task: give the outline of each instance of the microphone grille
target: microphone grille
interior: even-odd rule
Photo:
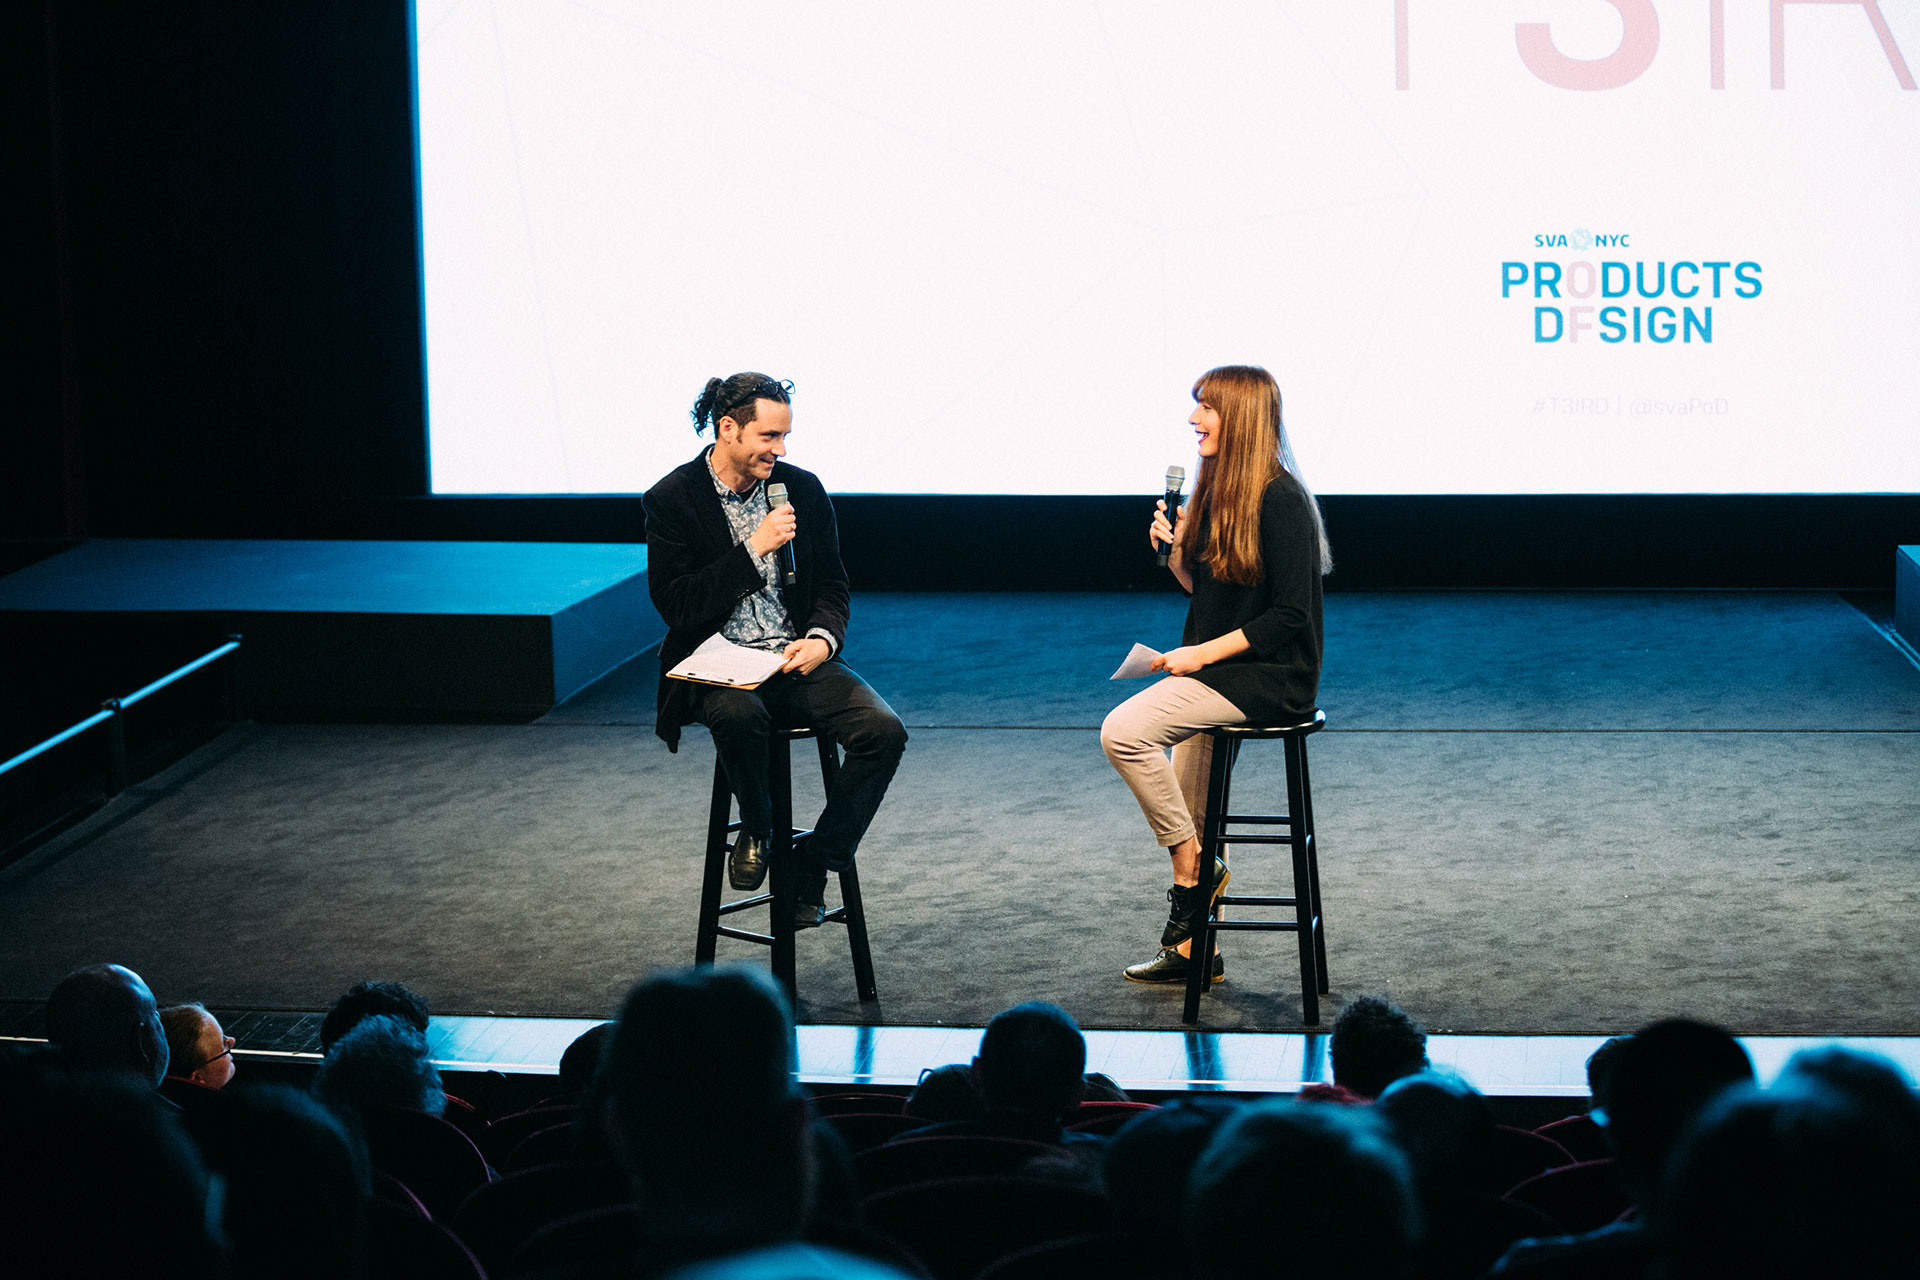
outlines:
[[[1165,487],[1167,491],[1172,492],[1182,490],[1186,474],[1183,466],[1173,465],[1167,468],[1165,479]]]
[[[771,507],[781,507],[789,504],[789,498],[787,486],[783,483],[775,482],[767,485],[767,496]]]

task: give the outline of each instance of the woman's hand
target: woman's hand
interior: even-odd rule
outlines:
[[[1170,525],[1168,520],[1165,499],[1156,501],[1156,509],[1149,531],[1150,541],[1157,553],[1162,544],[1170,547],[1167,566],[1185,591],[1190,593],[1193,589],[1192,573],[1184,562],[1181,543],[1188,514],[1188,505],[1182,504]]]
[[[1155,514],[1150,524],[1150,543],[1157,553],[1161,545],[1171,546],[1170,563],[1177,562],[1180,556],[1180,549],[1187,513],[1184,505],[1176,514],[1172,524],[1168,521],[1165,499],[1157,500]]]
[[[1237,629],[1230,633],[1198,645],[1180,647],[1163,654],[1150,663],[1150,670],[1161,671],[1174,676],[1187,675],[1204,667],[1235,658],[1249,651],[1251,646],[1243,630]]]
[[[1209,664],[1199,646],[1184,646],[1167,652],[1152,660],[1149,669],[1177,676],[1190,674]]]

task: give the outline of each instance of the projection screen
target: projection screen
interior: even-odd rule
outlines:
[[[1920,1],[1551,0],[1198,3],[419,0],[414,11],[432,485],[437,492],[638,492],[699,448],[687,412],[706,377],[754,368],[794,382],[792,457],[843,493],[1141,493],[1172,463],[1192,464],[1190,385],[1210,365],[1260,363],[1277,374],[1302,472],[1321,492],[1390,494],[1920,492],[1913,348],[1920,263]]]

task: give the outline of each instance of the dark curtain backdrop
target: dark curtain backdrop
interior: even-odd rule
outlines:
[[[52,1],[7,7],[5,36],[12,101],[9,138],[24,176],[15,242],[21,289],[9,291],[31,337],[17,355],[23,464],[11,479],[5,533],[89,536],[244,533],[261,520],[425,489],[407,12],[401,3],[167,5]]]

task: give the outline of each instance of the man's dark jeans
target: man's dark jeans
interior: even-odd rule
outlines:
[[[807,674],[778,674],[753,691],[702,686],[694,713],[709,728],[739,804],[743,829],[763,836],[771,831],[772,811],[768,777],[768,739],[771,727],[811,726],[831,736],[845,752],[836,783],[815,826],[798,879],[798,899],[804,902],[821,902],[828,871],[837,872],[849,866],[897,768],[908,737],[901,721],[878,693],[845,664],[834,658]]]

